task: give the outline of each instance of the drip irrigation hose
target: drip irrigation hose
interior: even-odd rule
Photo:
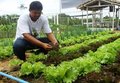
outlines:
[[[28,82],[23,80],[15,77],[11,75],[1,72],[0,71],[0,75],[4,76],[11,79],[16,81],[20,83],[30,83]]]

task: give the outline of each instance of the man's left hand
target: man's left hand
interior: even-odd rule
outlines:
[[[54,50],[58,50],[59,48],[59,43],[57,42],[52,42],[49,44],[51,44]]]

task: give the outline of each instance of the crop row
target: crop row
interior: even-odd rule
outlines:
[[[98,50],[94,52],[90,51],[85,56],[69,61],[65,61],[60,64],[57,66],[52,65],[50,66],[46,66],[40,62],[38,62],[34,64],[32,64],[28,62],[26,62],[22,64],[20,72],[21,72],[21,75],[25,75],[34,74],[32,75],[36,76],[40,74],[43,73],[43,74],[49,83],[71,83],[77,79],[77,77],[83,75],[83,76],[91,72],[99,72],[101,68],[101,65],[104,64],[109,64],[115,61],[117,55],[118,55],[120,48],[120,43],[119,45],[120,39],[117,39],[117,40],[108,44],[104,45],[97,49]]]

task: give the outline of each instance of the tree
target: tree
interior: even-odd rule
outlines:
[[[26,8],[24,4],[20,4],[20,7],[18,7],[22,10],[27,9],[27,6]]]

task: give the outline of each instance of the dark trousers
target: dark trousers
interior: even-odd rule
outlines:
[[[35,45],[24,39],[20,38],[16,39],[16,40],[13,45],[13,51],[14,53],[19,59],[24,60],[26,59],[25,53],[27,50],[38,49],[39,49],[39,51],[44,53],[45,54],[49,53],[48,52],[48,51],[41,47],[39,47]],[[47,38],[40,38],[37,40],[41,40],[39,41],[46,43],[50,43],[49,39]]]

